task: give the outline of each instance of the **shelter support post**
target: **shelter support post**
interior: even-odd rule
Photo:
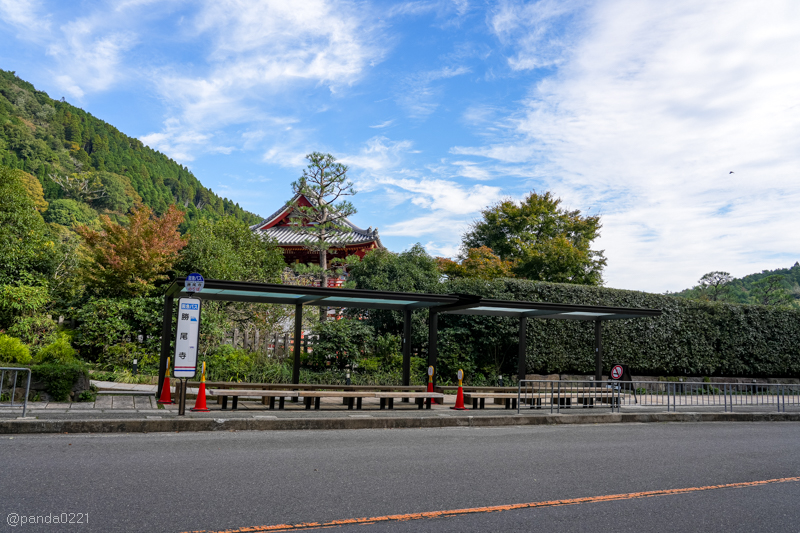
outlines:
[[[599,319],[595,319],[595,365],[596,363],[595,381],[598,382],[602,381],[603,362],[602,341],[602,321]]]
[[[160,398],[162,390],[163,382],[167,372],[166,367],[171,345],[172,335],[172,324],[173,302],[174,300],[172,296],[165,296],[163,312],[163,318],[161,338],[161,345],[158,384],[158,389],[156,398]]]
[[[402,355],[403,359],[402,364],[402,385],[407,387],[410,383],[410,367],[411,345],[411,315],[412,311],[409,309],[404,309],[403,314],[403,334]]]
[[[436,385],[437,377],[436,367],[438,352],[438,314],[435,310],[430,310],[429,317],[429,334],[428,365],[434,367],[433,384]]]
[[[521,316],[519,324],[519,335],[518,358],[518,380],[521,381],[525,379],[526,371],[527,370],[526,361],[527,337],[526,338],[527,322],[527,317]]]
[[[294,355],[292,379],[292,384],[299,384],[300,372],[301,344],[302,328],[303,304],[295,304],[294,344]]]

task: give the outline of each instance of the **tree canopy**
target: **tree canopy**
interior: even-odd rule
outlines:
[[[87,286],[103,296],[142,296],[154,289],[156,282],[168,279],[167,273],[177,259],[179,250],[185,246],[185,240],[177,230],[185,215],[173,205],[160,217],[156,217],[148,206],[141,206],[130,214],[127,227],[113,222],[106,214],[100,217],[101,230],[97,231],[86,226],[80,226],[75,230],[83,237],[89,253],[83,270]]]
[[[470,248],[460,257],[458,262],[445,258],[437,258],[439,268],[442,273],[450,279],[465,278],[477,278],[487,280],[508,277],[513,277],[513,262],[503,260],[493,252],[491,248],[483,246],[478,248]]]
[[[181,258],[176,268],[183,274],[197,272],[208,278],[241,281],[280,282],[280,274],[284,267],[282,250],[271,240],[263,240],[251,231],[246,224],[232,217],[226,217],[216,221],[202,220],[189,233],[187,246],[181,252]]]
[[[599,235],[601,225],[599,216],[582,216],[580,210],[566,210],[560,206],[561,200],[548,192],[541,195],[531,191],[519,204],[509,199],[483,210],[482,216],[463,237],[462,246],[465,256],[469,256],[469,250],[487,246],[503,261],[511,261],[513,265],[512,271],[516,276],[533,280],[594,285],[602,285],[602,272],[607,262],[602,251],[591,250],[591,244]]]
[[[31,285],[41,284],[46,276],[52,272],[55,259],[55,246],[44,220],[20,175],[12,169],[0,167],[0,251],[0,284]]]

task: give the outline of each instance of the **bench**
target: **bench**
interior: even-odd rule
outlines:
[[[352,410],[354,406],[354,400],[356,405],[356,409],[362,409],[362,399],[366,397],[375,397],[376,392],[360,391],[298,391],[296,394],[300,397],[304,398],[305,406],[305,410],[310,410],[312,401],[313,400],[315,410],[320,409],[320,400],[324,397],[328,397],[343,398],[347,403],[348,410]]]
[[[240,396],[251,397],[262,397],[266,400],[269,399],[269,409],[274,409],[275,403],[275,397],[279,398],[279,409],[284,409],[284,402],[286,397],[298,397],[298,391],[252,390],[212,389],[207,391],[207,395],[214,396],[221,398],[223,410],[227,409],[228,396],[232,397],[232,409],[236,410],[238,406],[238,399]]]
[[[418,409],[423,409],[424,405],[427,409],[431,409],[431,403],[432,399],[443,400],[445,395],[441,393],[417,392],[377,392],[373,395],[380,400],[380,409],[383,410],[384,408],[393,409],[393,402],[395,398],[413,398],[417,401]]]
[[[471,392],[469,393],[464,393],[464,401],[467,403],[471,402],[473,406],[473,409],[485,409],[485,399],[501,399],[505,400],[505,409],[516,409],[517,405],[518,393],[475,393]]]

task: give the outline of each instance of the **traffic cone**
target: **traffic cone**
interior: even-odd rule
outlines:
[[[464,405],[464,401],[462,385],[463,374],[463,370],[459,369],[457,376],[459,381],[455,406],[450,408],[457,410],[468,410]]]
[[[170,358],[168,358],[166,372],[162,387],[161,398],[156,402],[159,404],[173,404],[172,397],[171,399],[170,380],[169,376],[170,372]]]
[[[202,367],[201,380],[196,400],[195,406],[190,410],[195,411],[206,412],[211,411],[207,408],[206,401],[206,396],[205,373],[205,360]]]

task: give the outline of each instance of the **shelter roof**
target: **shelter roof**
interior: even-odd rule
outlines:
[[[203,291],[196,295],[203,300],[214,300],[259,303],[311,305],[315,306],[398,310],[409,310],[427,308],[443,313],[509,317],[528,317],[575,320],[610,320],[661,316],[661,310],[563,304],[489,299],[474,295],[458,294],[433,294],[301,286],[248,282],[241,282],[218,280],[206,280]],[[175,280],[165,294],[170,297],[189,296],[184,287],[185,278],[181,277]]]

